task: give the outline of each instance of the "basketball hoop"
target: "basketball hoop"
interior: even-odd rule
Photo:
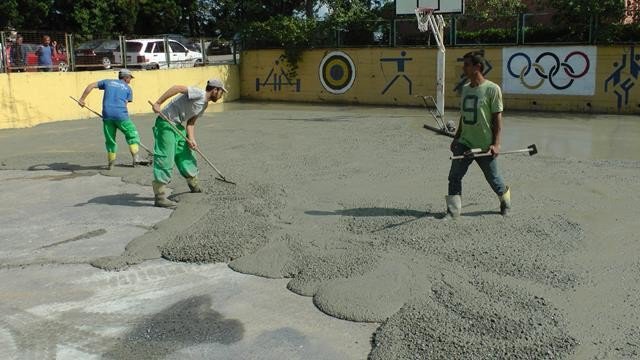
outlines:
[[[418,29],[422,32],[428,32],[430,27],[429,23],[429,19],[433,16],[434,9],[432,8],[422,7],[420,8],[416,8],[415,11],[418,23]]]

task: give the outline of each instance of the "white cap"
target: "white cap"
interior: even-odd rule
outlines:
[[[134,77],[129,69],[124,68],[119,70],[118,77],[120,79],[126,76],[130,76],[131,78],[135,78]]]
[[[227,90],[224,86],[222,82],[218,79],[214,79],[216,78],[208,80],[207,85],[209,87],[214,87],[219,88],[223,90],[223,92],[227,92]]]

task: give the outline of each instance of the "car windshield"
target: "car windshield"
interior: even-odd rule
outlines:
[[[93,40],[80,44],[77,48],[78,50],[93,49],[99,46],[103,41],[104,40]]]
[[[114,50],[118,48],[119,46],[119,42],[116,40],[108,40],[104,42],[94,50],[98,51],[113,50]]]
[[[139,42],[131,42],[127,41],[126,44],[126,51],[129,52],[140,52],[143,46],[143,43]]]

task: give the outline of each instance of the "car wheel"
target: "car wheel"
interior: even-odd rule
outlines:
[[[103,68],[106,70],[111,68],[111,62],[110,58],[106,57],[105,56],[102,60]]]
[[[196,59],[193,65],[195,67],[199,67],[204,66],[203,63],[202,59]]]
[[[58,70],[61,72],[67,72],[68,70],[68,64],[64,62],[60,62],[58,65]]]

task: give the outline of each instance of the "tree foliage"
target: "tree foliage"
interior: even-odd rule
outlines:
[[[466,0],[465,5],[465,15],[474,19],[483,21],[490,22],[494,19],[507,17],[516,15],[523,11],[526,7],[521,0]]]
[[[559,18],[570,23],[580,22],[583,23],[592,17],[595,19],[596,23],[604,24],[607,23],[615,23],[621,21],[624,15],[626,5],[624,0],[545,0],[545,3],[548,7],[556,10]]]

